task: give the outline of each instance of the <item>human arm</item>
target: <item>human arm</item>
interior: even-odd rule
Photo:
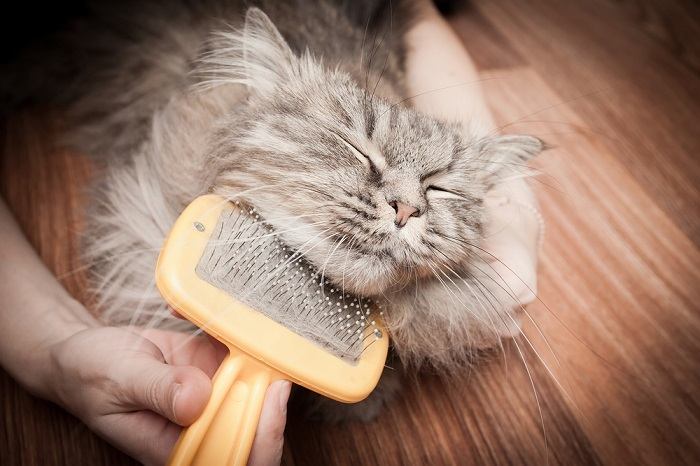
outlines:
[[[20,230],[4,202],[0,198],[0,296],[4,299],[0,311],[0,365],[33,394],[57,403],[78,417],[97,433],[141,462],[148,464],[164,464],[182,426],[190,424],[204,408],[211,389],[210,379],[224,354],[224,349],[207,338],[156,330],[132,330],[105,326],[66,292],[39,258]],[[251,464],[276,464],[280,460],[289,384],[280,383],[269,388],[251,457]]]

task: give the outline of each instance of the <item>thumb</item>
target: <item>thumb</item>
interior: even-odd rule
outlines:
[[[200,369],[190,366],[172,366],[152,358],[139,358],[132,361],[127,367],[118,388],[122,392],[117,396],[127,408],[134,409],[145,409],[150,410],[164,417],[177,424],[185,426],[191,424],[202,412],[211,394],[211,382],[208,376]]]

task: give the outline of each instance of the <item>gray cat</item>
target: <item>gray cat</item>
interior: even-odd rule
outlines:
[[[410,1],[346,3],[302,0],[294,2],[268,2],[252,8],[237,2],[150,2],[101,15],[109,21],[96,27],[79,46],[96,51],[65,91],[75,129],[70,139],[85,151],[106,156],[106,173],[97,188],[87,230],[86,259],[91,266],[104,316],[109,322],[180,328],[184,323],[170,317],[152,281],[158,249],[181,209],[197,196],[209,192],[248,201],[282,233],[282,240],[295,249],[304,246],[306,259],[324,272],[325,276],[348,291],[383,300],[394,348],[403,364],[453,370],[467,364],[472,351],[492,346],[518,330],[513,299],[490,270],[480,249],[485,196],[500,177],[509,176],[543,148],[540,140],[527,136],[478,137],[466,133],[462,126],[428,117],[410,108],[403,82],[403,31],[414,20]],[[392,384],[386,385],[358,412],[361,417],[371,416]]]

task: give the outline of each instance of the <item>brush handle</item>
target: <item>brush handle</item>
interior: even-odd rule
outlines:
[[[209,401],[200,417],[191,425],[183,430],[171,454],[169,462],[169,466],[206,466],[229,465],[244,466],[247,462],[254,438],[267,388],[274,381],[285,378],[284,375],[235,348],[229,348],[230,352],[219,367],[212,381],[212,393]]]

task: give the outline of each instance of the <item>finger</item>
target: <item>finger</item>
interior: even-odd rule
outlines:
[[[281,458],[284,439],[284,432],[286,421],[287,405],[292,383],[283,379],[272,384],[267,391],[248,464],[250,466],[264,466],[279,465]]]
[[[178,426],[157,414],[150,411],[138,411],[138,412],[110,414],[99,418],[90,426],[96,431],[106,438],[118,448],[136,459],[141,463],[147,465],[165,465],[182,429]]]
[[[211,378],[228,352],[227,348],[217,341],[205,335],[194,335],[187,333],[154,329],[145,329],[139,333],[155,344],[161,351],[165,360],[169,364],[185,366],[190,365],[200,368]]]
[[[114,389],[119,392],[113,394],[123,407],[134,410],[141,409],[150,410],[162,416],[179,425],[190,425],[201,413],[209,398],[211,391],[211,381],[203,371],[195,367],[189,366],[172,366],[148,357],[140,357],[133,360],[128,364],[121,365],[121,373],[114,377],[117,383]]]

